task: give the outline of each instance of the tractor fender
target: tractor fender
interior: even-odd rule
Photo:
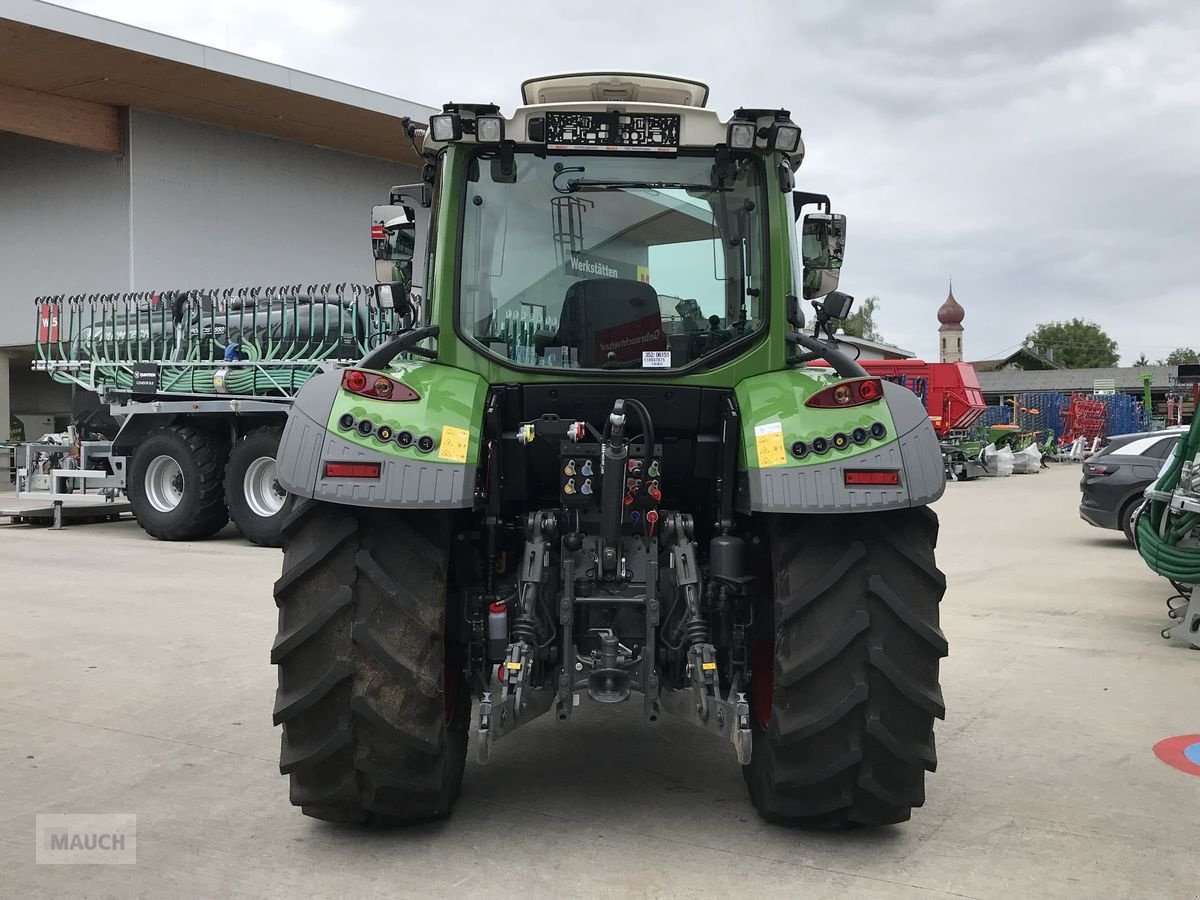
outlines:
[[[810,513],[853,513],[917,507],[935,502],[945,490],[945,470],[938,440],[921,400],[904,387],[884,381],[882,400],[848,408],[820,409],[807,407],[804,402],[815,393],[842,380],[827,373],[789,370],[756,376],[739,383],[735,391],[742,423],[742,469],[739,473],[737,504],[741,512]],[[846,484],[846,470],[896,473],[897,484]],[[865,429],[869,437],[860,443],[852,437]],[[836,443],[850,437],[841,450]]]
[[[416,392],[416,399],[378,399],[355,394],[342,387],[343,369],[316,374],[300,391],[288,415],[277,458],[277,480],[288,492],[302,497],[347,505],[414,509],[461,508],[474,506],[486,385],[477,375],[435,363],[400,362],[378,373]],[[350,477],[331,473],[329,464],[377,464],[378,476]]]

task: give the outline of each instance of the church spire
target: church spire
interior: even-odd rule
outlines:
[[[963,360],[962,344],[963,320],[966,313],[953,295],[952,278],[949,282],[948,297],[938,310],[940,358],[942,362],[959,362]]]

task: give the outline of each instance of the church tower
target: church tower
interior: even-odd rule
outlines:
[[[944,362],[963,362],[963,328],[962,323],[965,313],[953,295],[951,282],[947,299],[938,310],[937,317],[940,323],[939,331],[940,361]]]

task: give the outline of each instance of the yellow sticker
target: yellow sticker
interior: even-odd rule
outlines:
[[[755,437],[759,468],[785,465],[787,458],[783,438],[782,424],[777,422],[755,426]]]
[[[702,670],[714,670],[717,668],[717,664],[714,662],[706,662],[702,663]]]
[[[469,430],[445,424],[442,429],[438,458],[461,463],[466,463],[469,440]]]
[[[510,670],[519,670],[522,668],[522,664],[519,662],[513,662],[511,661],[506,663],[506,668]]]

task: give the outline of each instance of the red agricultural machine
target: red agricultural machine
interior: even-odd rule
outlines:
[[[952,433],[968,429],[982,417],[986,408],[975,369],[967,363],[931,363],[919,360],[864,360],[859,363],[871,374],[908,388],[922,399],[939,439],[946,440]]]

